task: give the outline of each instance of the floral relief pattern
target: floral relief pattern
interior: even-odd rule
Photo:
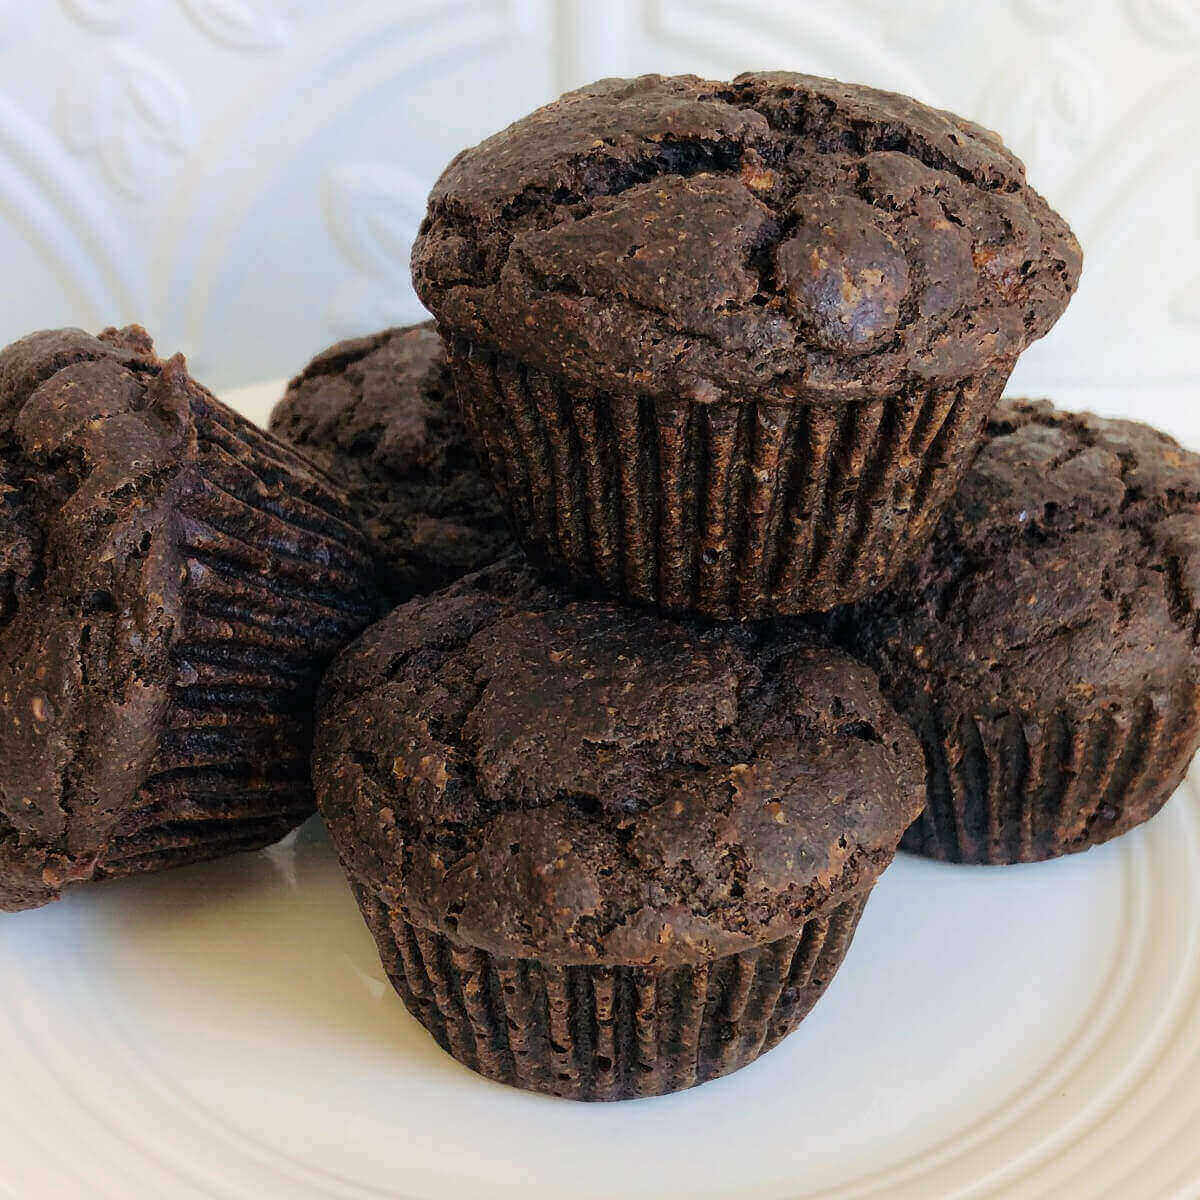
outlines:
[[[59,95],[59,130],[67,146],[78,154],[95,154],[107,178],[121,192],[130,197],[142,197],[181,161],[189,140],[190,111],[188,97],[180,84],[159,64],[133,48],[121,44],[102,56],[97,70],[80,72]]]
[[[1196,275],[1173,297],[1170,307],[1171,314],[1178,323],[1194,327],[1200,328],[1200,275]]]
[[[142,0],[63,0],[65,11],[84,27],[103,33],[112,33],[122,31],[130,27],[143,8]]]
[[[1174,321],[1191,329],[1200,329],[1200,272],[1191,275],[1182,287],[1175,291],[1168,304],[1168,313]],[[1192,245],[1200,241],[1200,172],[1198,172],[1195,181],[1194,193],[1198,199],[1195,208],[1195,220],[1191,230]]]
[[[1033,28],[1050,32],[1060,32],[1075,26],[1094,9],[1095,0],[1014,0],[1013,12]]]
[[[379,328],[415,318],[421,311],[412,292],[409,273],[411,247],[424,214],[428,185],[395,165],[380,161],[340,165],[327,172],[324,188],[324,207],[328,230],[353,273],[335,293],[330,308],[329,323],[335,333],[359,332],[365,328]]]
[[[1126,0],[1126,5],[1132,25],[1145,37],[1169,49],[1193,49],[1200,41],[1200,4],[1195,0]]]
[[[1061,176],[1067,165],[1079,160],[1094,142],[1101,127],[1100,112],[1103,82],[1093,65],[1076,53],[1059,49],[1044,57],[1021,54],[1001,66],[987,85],[978,103],[977,118],[991,128],[1001,130],[1006,141],[1022,156],[1032,176],[1045,184]]]
[[[307,3],[282,0],[180,0],[181,4],[201,30],[217,41],[235,49],[246,50],[274,50],[286,46],[293,36],[293,19],[316,6],[311,0]]]
[[[951,0],[913,0],[906,4],[898,4],[893,0],[859,0],[859,7],[875,17],[885,35],[893,40],[918,39],[930,25],[937,22],[949,6]]]

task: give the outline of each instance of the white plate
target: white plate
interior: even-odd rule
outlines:
[[[744,1072],[673,1097],[612,1105],[581,1105],[518,1092],[480,1079],[441,1052],[392,993],[318,820],[270,851],[153,877],[79,889],[48,909],[0,918],[0,1194],[19,1200],[478,1200],[514,1196],[568,1200],[699,1198],[1016,1197],[1196,1197],[1200,1192],[1200,781],[1196,773],[1157,819],[1121,841],[1059,862],[1006,869],[953,868],[901,856],[876,888],[844,967],[800,1031]],[[264,389],[244,405],[260,419],[276,389]]]
[[[5,1115],[0,1124],[0,1176],[12,1198],[314,1200],[539,1198],[696,1197],[1140,1197],[1195,1196],[1200,1185],[1200,956],[1200,791],[1194,779],[1151,825],[1110,846],[1054,863],[1007,869],[952,868],[902,856],[878,884],[845,965],[812,1015],[779,1048],[740,1073],[670,1098],[590,1106],[517,1092],[477,1077],[439,1050],[391,991],[318,820],[269,852],[73,892],[62,903],[0,921],[0,1047]]]

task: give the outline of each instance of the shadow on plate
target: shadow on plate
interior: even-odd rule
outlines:
[[[165,872],[77,889],[62,903],[21,918],[55,923],[55,942],[73,941],[78,965],[103,955],[110,975],[116,971],[161,999],[164,1010],[209,1022],[216,1013],[229,1030],[267,1030],[277,1039],[290,1025],[307,1040],[325,1034],[343,1046],[352,1042],[372,1051],[402,1054],[411,1070],[415,1058],[461,1070],[408,1014],[383,972],[373,941],[360,916],[320,819],[316,817],[268,850]]]

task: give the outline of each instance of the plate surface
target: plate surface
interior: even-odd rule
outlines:
[[[812,1015],[780,1047],[740,1073],[677,1096],[613,1105],[581,1105],[518,1092],[480,1079],[441,1052],[392,992],[318,820],[267,851],[161,875],[78,890],[46,909],[0,918],[0,1056],[5,1114],[0,1126],[0,1195],[21,1200],[404,1200],[753,1198],[757,1200],[965,1197],[1196,1197],[1200,1190],[1200,771],[1195,773],[1157,819],[1118,842],[1057,862],[1004,869],[957,868],[901,856],[876,887],[845,965]],[[242,406],[261,420],[274,387],[241,398]]]
[[[56,906],[3,919],[0,929],[0,1044],[6,1112],[0,1127],[0,1178],[12,1198],[326,1200],[535,1198],[694,1197],[1104,1197],[1195,1196],[1200,1179],[1200,957],[1200,788],[1194,778],[1153,822],[1120,842],[1059,862],[1000,870],[955,868],[901,856],[877,886],[845,965],[812,1015],[777,1049],[742,1072],[678,1096],[612,1105],[582,1105],[517,1092],[478,1078],[440,1051],[392,993],[318,820],[267,852],[149,878],[77,890]]]

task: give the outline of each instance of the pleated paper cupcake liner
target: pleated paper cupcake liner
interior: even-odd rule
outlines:
[[[769,944],[702,964],[664,969],[623,966],[556,966],[529,960],[497,957],[413,925],[387,911],[376,898],[355,887],[357,898],[391,981],[409,1009],[448,1053],[478,1074],[512,1086],[577,1100],[604,1101],[654,1096],[686,1089],[742,1068],[781,1041],[814,1006],[843,961],[864,906],[866,894],[856,895],[825,916],[808,921],[797,933]]]
[[[536,560],[584,583],[599,584],[613,595],[670,611],[742,619],[824,610],[877,592],[920,552],[968,466],[1011,368],[1009,361],[966,381],[858,403],[695,403],[611,395],[579,396],[512,358],[450,338],[449,358],[469,429],[526,550]]]
[[[152,769],[96,867],[97,879],[154,870],[270,845],[315,811],[309,771],[313,698],[325,663],[373,618],[372,566],[362,538],[332,494],[313,482],[311,468],[248,423],[195,391],[191,402],[200,445],[195,468],[183,471],[175,484],[173,536],[184,562],[184,630],[173,648],[174,694]]]
[[[1193,702],[1183,697],[1156,699],[1146,696],[1121,713],[1102,710],[1079,715],[1063,708],[1047,714],[1011,714],[985,721],[969,715],[943,716],[927,704],[918,712],[909,711],[925,751],[929,773],[927,808],[906,832],[900,848],[923,856],[957,863],[1000,864],[1041,861],[1085,849],[1118,836],[1153,816],[1181,783],[1195,748]]]

